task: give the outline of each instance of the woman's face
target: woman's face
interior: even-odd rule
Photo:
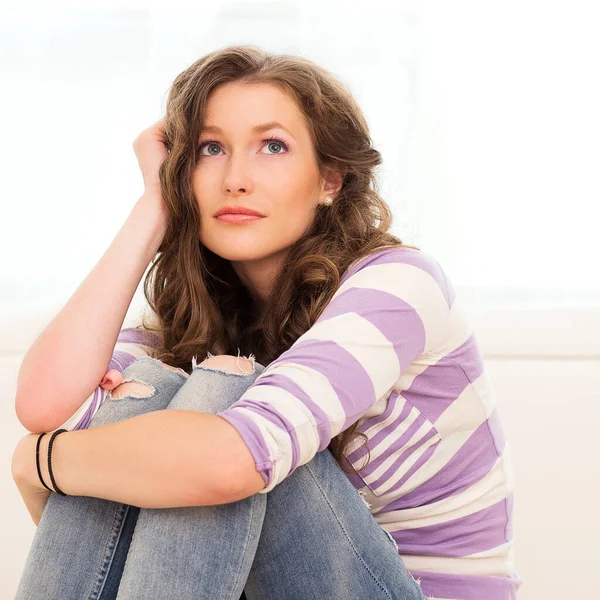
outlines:
[[[283,254],[286,249],[303,235],[314,219],[317,206],[326,196],[334,194],[341,186],[341,176],[332,172],[330,181],[321,178],[312,141],[302,114],[292,99],[277,86],[266,83],[245,84],[233,82],[219,86],[210,94],[199,143],[199,158],[193,174],[192,185],[201,216],[200,241],[213,252],[232,262],[237,271],[251,280],[257,267],[264,273],[269,262]],[[213,215],[225,205],[241,206],[253,209],[265,216],[261,219],[234,223],[219,220]],[[253,129],[269,123],[269,128],[259,131]]]

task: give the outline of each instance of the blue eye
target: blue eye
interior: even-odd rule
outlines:
[[[199,145],[198,151],[199,149],[200,153],[204,147],[211,145],[217,146],[217,142],[213,141],[207,141]]]
[[[268,143],[269,147],[274,144],[277,146],[281,146],[286,153],[288,151],[288,147],[286,143],[283,139],[277,137],[273,137],[262,141],[264,143]],[[220,147],[219,143],[213,140],[207,140],[198,146],[198,151],[201,152],[205,147],[214,145]],[[273,155],[281,154],[284,152],[273,152]],[[212,156],[218,156],[214,153],[208,154]],[[206,154],[202,156],[207,156]]]
[[[269,142],[269,147],[272,143],[273,144],[280,146],[286,151],[288,151],[288,147],[284,140],[281,140],[283,139],[276,137],[274,137],[267,140],[263,140],[266,142]],[[275,152],[275,154],[281,154],[281,152]]]

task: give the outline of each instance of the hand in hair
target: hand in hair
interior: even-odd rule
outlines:
[[[165,132],[165,119],[161,118],[148,128],[142,131],[134,141],[132,145],[137,158],[142,175],[145,188],[144,195],[149,201],[155,204],[161,215],[166,219],[167,213],[162,196],[159,172],[161,166],[167,154],[167,142]]]

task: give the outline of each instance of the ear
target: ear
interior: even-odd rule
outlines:
[[[326,168],[326,176],[322,180],[322,190],[326,195],[330,195],[335,198],[336,195],[340,190],[342,186],[345,174],[345,169],[344,171],[334,168]]]

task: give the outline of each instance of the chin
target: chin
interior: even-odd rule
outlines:
[[[272,249],[264,246],[264,244],[259,244],[255,242],[247,244],[225,243],[223,239],[217,243],[211,244],[202,242],[210,251],[224,259],[237,262],[242,261],[250,261],[259,260],[265,258],[276,251],[276,249]]]
[[[266,258],[271,254],[268,252],[254,252],[239,250],[230,249],[225,250],[225,249],[214,252],[224,259],[234,262],[244,262],[260,260]]]

